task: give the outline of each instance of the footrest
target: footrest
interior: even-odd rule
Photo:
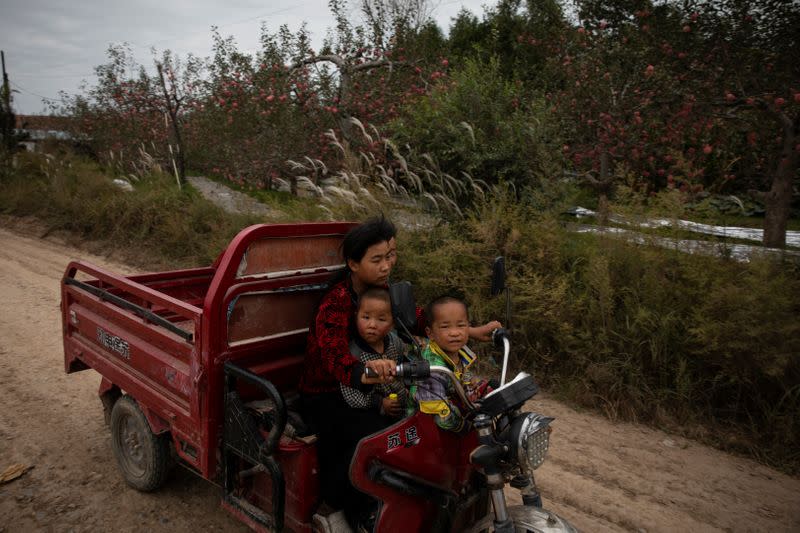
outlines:
[[[272,516],[247,501],[232,495],[225,495],[222,505],[226,510],[241,520],[255,531],[267,533],[275,531],[275,523]]]

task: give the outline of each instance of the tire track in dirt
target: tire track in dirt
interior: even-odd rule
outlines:
[[[109,432],[103,421],[102,408],[96,394],[100,376],[90,371],[69,375],[64,374],[59,305],[59,281],[70,258],[83,255],[79,251],[48,241],[25,238],[0,229],[0,292],[3,296],[0,321],[0,467],[17,462],[36,467],[19,479],[0,487],[0,527],[8,531],[179,531],[210,530],[247,531],[219,508],[220,489],[184,470],[176,469],[172,480],[164,490],[154,494],[142,494],[128,488],[121,479],[110,451]],[[117,272],[120,266],[86,254],[87,259]]]
[[[64,374],[59,307],[59,281],[69,260],[80,257],[116,272],[133,272],[131,268],[86,253],[50,238],[44,240],[0,228],[0,463],[0,470],[15,461],[36,466],[21,478],[0,487],[0,531],[147,531],[179,532],[201,530],[247,531],[219,507],[219,488],[179,468],[167,486],[155,494],[142,494],[126,487],[117,470],[97,393],[99,376],[92,371]],[[536,474],[547,507],[571,520],[582,531],[800,531],[800,481],[758,464],[644,426],[612,423],[603,418],[574,410],[543,395],[529,403],[529,408],[556,417],[548,460]],[[515,491],[508,493],[512,503],[520,500]]]
[[[590,531],[608,527],[612,530],[649,531],[796,531],[800,529],[800,481],[749,460],[733,456],[692,441],[640,425],[610,422],[591,414],[582,413],[544,396],[529,403],[528,408],[556,417],[548,459],[537,473],[544,498],[551,497],[552,509],[570,518],[577,527]],[[601,518],[606,523],[594,524],[592,518]],[[560,508],[562,501],[569,507]]]

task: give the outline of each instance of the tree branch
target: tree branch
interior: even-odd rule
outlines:
[[[334,54],[325,54],[321,55],[313,56],[297,61],[292,67],[293,70],[305,65],[316,64],[322,62],[330,62],[335,64],[340,69],[345,68],[346,64],[345,60],[342,56]]]
[[[380,67],[386,65],[391,66],[392,62],[382,57],[381,59],[369,61],[355,66],[353,69],[355,71],[368,70],[374,68]]]

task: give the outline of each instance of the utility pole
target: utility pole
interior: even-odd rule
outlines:
[[[0,141],[3,152],[10,150],[14,147],[15,142],[13,138],[14,137],[15,119],[11,109],[11,93],[9,85],[9,81],[5,66],[5,62],[4,51],[0,50],[0,60],[2,63],[2,71],[3,79],[2,92],[0,106]]]
[[[4,109],[10,110],[10,91],[8,77],[5,66],[5,62],[4,51],[0,50],[0,58],[2,62],[3,88],[3,99]]]

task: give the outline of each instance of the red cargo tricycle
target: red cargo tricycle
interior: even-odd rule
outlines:
[[[71,373],[91,368],[102,374],[99,393],[112,434],[112,450],[127,483],[135,489],[152,492],[164,483],[171,466],[177,462],[222,487],[222,506],[256,531],[350,531],[320,500],[316,442],[295,408],[308,328],[331,274],[342,268],[339,246],[351,223],[305,223],[250,226],[239,233],[211,267],[127,276],[121,276],[81,261],[69,263],[62,281],[62,315],[66,372]],[[485,397],[478,405],[470,402],[449,369],[410,362],[398,371],[411,381],[437,372],[452,378],[472,423],[472,430],[462,435],[440,430],[429,415],[418,413],[360,441],[350,467],[352,484],[382,502],[374,527],[376,532],[415,531],[575,531],[563,518],[543,510],[532,472],[542,463],[548,446],[550,418],[521,411],[521,405],[538,391],[531,377],[523,373]],[[524,505],[507,507],[503,489],[507,483],[521,491]],[[507,336],[499,331],[495,340],[504,347],[503,382],[510,346]],[[397,302],[398,309],[413,308],[413,302]]]

